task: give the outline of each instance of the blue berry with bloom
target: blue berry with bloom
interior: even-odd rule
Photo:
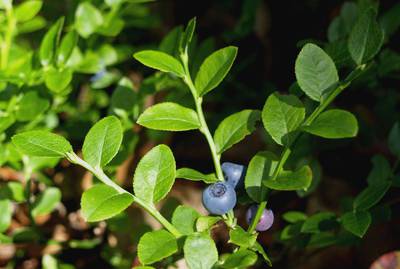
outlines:
[[[222,169],[226,180],[230,185],[236,189],[244,186],[244,179],[246,171],[246,170],[245,166],[229,162],[223,162],[221,166]]]
[[[232,209],[233,209],[236,204],[237,199],[235,190],[231,185],[224,182],[218,182],[209,186],[203,191],[202,200],[204,207],[212,214],[217,215],[221,215],[225,214]]]

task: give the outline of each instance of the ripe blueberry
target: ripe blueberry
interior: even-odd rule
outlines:
[[[258,231],[265,231],[269,229],[272,225],[274,221],[274,215],[272,211],[273,210],[264,209],[264,210],[258,223],[256,227],[257,232]],[[247,210],[246,217],[247,222],[250,226],[256,214],[258,207],[257,205],[253,205]]]
[[[223,162],[225,163],[222,163],[221,167],[224,173],[226,179],[228,183],[229,184],[236,189],[239,187],[243,187],[244,185],[244,179],[246,170],[245,166],[233,163],[227,162]]]
[[[236,204],[236,199],[237,201],[236,194],[234,188],[230,185],[224,182],[219,182],[211,185],[206,188],[203,192],[202,199],[204,207],[212,214],[218,215],[222,215],[226,213],[230,210],[233,209]]]

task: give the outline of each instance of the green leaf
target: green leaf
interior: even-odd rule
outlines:
[[[336,244],[340,244],[338,235],[335,234],[331,232],[322,232],[318,233],[312,234],[307,245],[308,247],[323,248]]]
[[[45,254],[42,258],[42,268],[45,269],[56,269],[61,268],[58,266],[58,262],[57,260],[54,256],[47,254]]]
[[[12,202],[11,204],[10,200],[4,199],[5,200],[0,200],[0,213],[1,211],[0,218],[0,233],[1,233],[5,232],[8,228],[10,226],[13,212]]]
[[[5,235],[0,233],[0,244],[12,244],[13,240],[11,237]]]
[[[400,126],[398,122],[396,122],[393,126],[389,134],[388,141],[388,145],[391,152],[395,155],[399,157],[400,157]]]
[[[69,59],[76,45],[78,40],[78,36],[76,32],[75,31],[71,31],[65,35],[62,40],[57,52],[57,63],[60,65],[65,64]]]
[[[196,234],[190,235],[186,238],[183,249],[184,251],[184,256],[187,264],[190,269],[211,269],[218,260],[218,252],[214,242],[208,234]]]
[[[241,247],[246,248],[252,247],[255,243],[257,238],[256,234],[246,232],[244,229],[239,226],[234,227],[236,228],[230,230],[229,233],[229,238],[230,236],[229,243],[231,243]]]
[[[15,18],[16,18],[18,22],[25,22],[34,18],[40,10],[42,6],[42,1],[38,0],[29,0],[22,3],[15,8]]]
[[[67,68],[59,69],[53,68],[55,67],[51,67],[44,72],[45,83],[47,88],[48,88],[55,93],[60,93],[68,87],[68,86],[71,82],[73,77],[73,73],[71,69]]]
[[[266,181],[273,173],[276,168],[278,162],[278,158],[272,153],[267,151],[263,151],[256,154],[251,160],[248,166],[245,178],[245,188],[247,193],[252,200],[256,202],[261,202],[265,200],[267,193],[267,189],[263,186],[262,182]]]
[[[133,185],[136,196],[148,203],[156,203],[165,197],[171,189],[175,179],[175,159],[169,147],[165,145],[158,145],[146,154],[140,161],[135,172]]]
[[[358,19],[351,32],[348,42],[348,48],[351,56],[355,62],[359,65],[365,63],[374,57],[379,51],[383,43],[384,35],[380,25],[376,22],[376,12],[372,7],[363,13]]]
[[[243,110],[243,111],[230,115],[221,122],[216,130],[214,135],[214,139],[216,146],[217,153],[221,154],[235,144],[239,142],[254,131],[256,126],[255,126],[260,117],[260,112],[257,110]]]
[[[254,246],[251,249],[259,253],[263,258],[266,263],[270,266],[272,266],[272,263],[270,259],[266,253],[264,249],[260,243],[256,242],[255,242]]]
[[[202,96],[217,87],[222,81],[229,71],[236,57],[237,53],[237,47],[229,46],[216,51],[206,58],[200,67],[195,80],[195,85],[198,95]]]
[[[25,94],[20,101],[18,110],[16,112],[16,119],[19,121],[30,121],[34,119],[48,109],[50,105],[50,103],[47,99],[40,97],[38,93],[35,91],[30,91]]]
[[[390,187],[392,183],[391,181],[381,181],[381,182],[371,185],[364,189],[355,199],[353,205],[355,210],[360,211],[369,209],[378,203],[383,197],[386,193]]]
[[[142,113],[138,119],[137,123],[143,126],[151,129],[169,131],[183,131],[197,129],[201,126],[197,115],[195,111],[191,109],[187,108],[175,103],[167,102],[163,103],[157,104],[147,109]]]
[[[140,62],[145,65],[151,68],[165,72],[169,72],[174,74],[179,77],[183,77],[185,74],[182,64],[176,59],[170,55],[160,51],[150,50],[144,50],[146,51],[141,51],[134,54],[133,57]]]
[[[97,30],[103,23],[104,19],[100,11],[94,6],[88,2],[83,2],[79,4],[76,10],[75,17],[75,28],[82,37],[87,38]]]
[[[26,200],[25,196],[24,189],[21,183],[19,182],[14,181],[10,181],[5,185],[1,186],[0,191],[0,200],[7,199],[17,202],[22,202]]]
[[[295,171],[282,171],[275,180],[269,179],[262,182],[267,187],[271,189],[285,191],[298,190],[302,189],[306,190],[310,186],[312,179],[312,171],[309,166],[304,166],[299,169]]]
[[[29,33],[42,29],[46,26],[46,21],[43,17],[39,16],[37,16],[26,22],[22,23],[18,25],[18,34],[24,34]]]
[[[180,40],[180,44],[179,49],[181,53],[183,53],[187,50],[190,43],[194,34],[195,29],[196,25],[196,16],[189,21],[183,34]]]
[[[138,102],[138,94],[134,91],[132,83],[128,78],[124,77],[119,81],[117,86],[115,90],[113,92],[111,98],[111,108],[115,110],[120,109],[124,110],[128,112],[132,111],[135,106]]]
[[[380,23],[381,26],[385,36],[389,37],[397,32],[400,26],[400,3],[397,3],[381,16]]]
[[[196,170],[189,168],[181,168],[176,171],[176,178],[180,178],[195,181],[202,181],[208,184],[218,182],[218,180],[215,174],[209,174],[207,175],[200,172]]]
[[[211,229],[215,224],[221,220],[221,217],[217,216],[201,216],[197,219],[196,224],[196,230],[199,232],[207,231]]]
[[[180,42],[181,35],[183,31],[182,26],[178,26],[174,28],[161,40],[159,47],[159,50],[167,54],[172,55],[176,55],[177,53]]]
[[[90,129],[85,138],[82,149],[84,160],[94,167],[103,167],[109,163],[115,156],[120,148],[123,137],[123,132],[121,124],[119,120],[114,116],[109,116],[99,121]]]
[[[82,213],[85,219],[89,222],[94,222],[103,220],[108,219],[118,214],[131,205],[134,199],[132,195],[126,192],[124,193],[120,193],[114,188],[104,184],[98,184],[85,191],[82,196],[81,203]]]
[[[310,125],[302,127],[304,131],[319,136],[326,138],[334,139],[339,138],[344,138],[355,137],[358,132],[358,125],[356,117],[351,113],[347,111],[338,109],[331,109],[320,114]]]
[[[378,185],[387,180],[392,176],[392,170],[391,166],[389,162],[386,158],[381,155],[376,155],[372,157],[372,161],[373,167],[367,178],[368,184],[375,185],[373,184],[378,184]]]
[[[314,44],[308,43],[301,50],[296,60],[295,67],[295,72],[297,81],[300,87],[305,93],[308,96],[315,101],[320,102],[325,92],[339,80],[337,70],[333,61],[323,50]]]
[[[242,269],[248,268],[256,263],[258,258],[256,253],[250,250],[246,249],[239,249],[239,250],[233,253],[228,255],[228,256],[224,262],[221,267],[224,268],[228,269],[233,268],[237,269],[244,268]]]
[[[303,233],[317,233],[334,228],[336,223],[336,216],[334,213],[328,212],[322,212],[315,214],[305,220],[302,226],[301,231]]]
[[[73,151],[72,147],[66,139],[61,136],[45,131],[29,131],[23,133],[17,134],[12,137],[12,141],[15,146],[23,153],[29,156],[50,157],[65,157],[65,154]]]
[[[15,121],[15,117],[12,115],[8,115],[4,116],[0,116],[0,132],[2,133],[6,130],[12,125],[13,125]]]
[[[368,228],[371,223],[371,216],[369,212],[363,211],[358,211],[356,212],[348,212],[341,217],[341,221],[344,228],[345,229],[355,235],[361,238],[362,238],[368,229]]]
[[[289,146],[293,141],[293,137],[297,128],[300,126],[304,119],[305,115],[305,109],[302,103],[296,96],[292,95],[282,95],[276,92],[268,97],[263,109],[262,114],[262,119],[265,127],[268,132],[271,136],[278,144],[283,145]]]
[[[295,223],[304,221],[307,219],[307,215],[302,212],[298,211],[288,211],[282,215],[282,218],[286,221],[290,223]]]
[[[197,218],[201,216],[200,215],[197,211],[190,207],[184,206],[181,205],[176,208],[173,214],[172,219],[172,224],[184,235],[189,235],[195,232],[195,225]]]
[[[178,251],[178,246],[176,238],[170,233],[165,230],[154,231],[145,233],[141,238],[138,245],[138,255],[139,259],[142,264],[151,264],[158,261],[170,256]]]
[[[43,38],[39,49],[39,53],[40,61],[43,66],[47,66],[51,64],[53,61],[56,51],[63,26],[64,22],[64,17],[61,17],[48,31]]]
[[[359,9],[356,3],[352,2],[344,2],[341,9],[340,15],[335,18],[330,24],[328,30],[328,39],[331,43],[342,39],[346,38],[351,31],[353,26],[357,20]]]
[[[42,215],[46,215],[52,212],[59,203],[61,200],[61,190],[55,187],[50,187],[46,189],[38,196],[33,204],[31,212],[34,217],[40,216]]]

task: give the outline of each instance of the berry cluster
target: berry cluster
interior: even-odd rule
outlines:
[[[204,207],[212,214],[217,215],[222,215],[227,213],[235,207],[237,200],[236,190],[241,190],[244,186],[244,180],[246,172],[246,168],[245,166],[228,162],[226,162],[221,165],[225,178],[226,182],[218,182],[208,186],[203,192],[202,199]],[[272,210],[264,209],[260,219],[256,227],[256,231],[266,231],[273,225],[274,217]],[[258,207],[257,205],[253,205],[247,210],[246,217],[247,223],[250,225],[256,215]]]

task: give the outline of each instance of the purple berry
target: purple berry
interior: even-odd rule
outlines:
[[[226,179],[228,183],[229,184],[235,188],[242,187],[244,186],[244,179],[246,170],[245,166],[233,163],[227,162],[223,162],[225,163],[222,163],[221,167],[224,173]]]
[[[202,199],[204,207],[212,214],[218,215],[222,215],[226,213],[230,210],[233,209],[236,204],[236,194],[234,188],[230,185],[224,182],[218,182],[207,187],[203,192]]]
[[[258,231],[265,231],[269,229],[270,229],[273,224],[274,220],[274,215],[272,211],[273,210],[264,209],[264,210],[258,223],[256,227],[257,232]],[[247,222],[250,226],[257,212],[258,207],[257,205],[253,205],[247,210],[246,217]]]

